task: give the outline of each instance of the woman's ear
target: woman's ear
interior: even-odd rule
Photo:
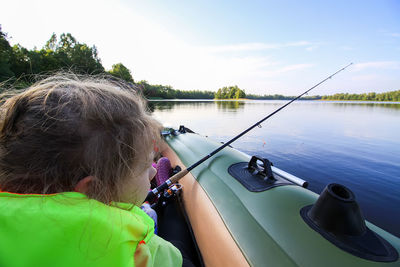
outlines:
[[[90,183],[94,180],[94,177],[92,176],[87,176],[79,181],[74,188],[74,191],[77,192],[84,193],[84,194],[88,192],[89,187]]]

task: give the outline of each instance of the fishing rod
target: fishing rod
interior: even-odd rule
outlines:
[[[313,89],[317,87],[340,72],[344,70],[354,63],[351,63],[329,76],[301,94],[284,105],[274,111],[239,134],[210,153],[199,160],[186,169],[179,172],[171,177],[159,186],[151,190],[148,194],[145,201],[150,201],[154,200],[157,195],[161,192],[166,189],[171,185],[175,183],[192,170],[205,161],[235,141],[254,128],[258,126],[263,122],[290,104],[303,96]]]

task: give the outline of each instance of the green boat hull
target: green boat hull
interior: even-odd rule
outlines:
[[[234,149],[228,147],[223,150],[190,172],[203,189],[215,207],[233,239],[237,244],[250,266],[388,266],[400,266],[399,260],[392,262],[379,262],[363,259],[353,255],[339,248],[324,238],[305,223],[300,214],[300,209],[316,202],[318,195],[302,187],[295,185],[288,185],[280,186],[261,192],[251,192],[228,173],[228,167],[235,163],[249,161],[248,156]],[[164,139],[175,152],[185,166],[189,166],[221,145],[221,144],[196,134],[184,133],[176,136],[170,135]],[[367,226],[389,242],[399,253],[400,249],[400,239],[370,223],[366,222]]]

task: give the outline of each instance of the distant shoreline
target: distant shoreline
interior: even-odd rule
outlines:
[[[386,102],[393,103],[400,103],[400,101],[384,100],[347,100],[331,99],[317,99],[315,100],[311,100],[314,101],[328,101],[326,102],[333,101],[350,102],[355,102],[353,101],[360,102],[379,102],[386,103],[384,102],[388,103]]]
[[[176,98],[170,99],[166,98],[154,97],[150,97],[152,98],[147,98],[147,100],[154,101],[159,101],[157,100],[166,101],[173,101],[182,100],[186,101],[191,100],[196,100],[203,101],[201,100],[214,101],[246,101],[265,100],[273,101],[280,100],[293,100],[291,99],[250,99],[246,98],[234,99],[209,99],[203,98],[205,99],[193,98],[183,98],[185,99]],[[299,99],[297,100],[304,101],[322,101],[331,102],[335,101],[346,102],[372,102],[391,103],[400,103],[400,101],[393,101],[389,100],[385,101],[371,100],[349,100],[329,99]]]

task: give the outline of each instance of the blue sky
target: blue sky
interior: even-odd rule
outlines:
[[[10,33],[12,43],[19,43],[27,48],[42,47],[52,33],[70,32],[81,42],[97,46],[104,66],[109,70],[114,63],[121,62],[131,69],[135,80],[146,80],[152,83],[170,85],[178,89],[216,90],[222,86],[237,85],[250,93],[295,95],[303,91],[350,62],[355,62],[353,66],[315,90],[312,94],[330,94],[338,92],[382,92],[400,89],[400,1],[221,1],[107,1],[103,0],[93,1],[1,1],[0,20],[4,31]]]

